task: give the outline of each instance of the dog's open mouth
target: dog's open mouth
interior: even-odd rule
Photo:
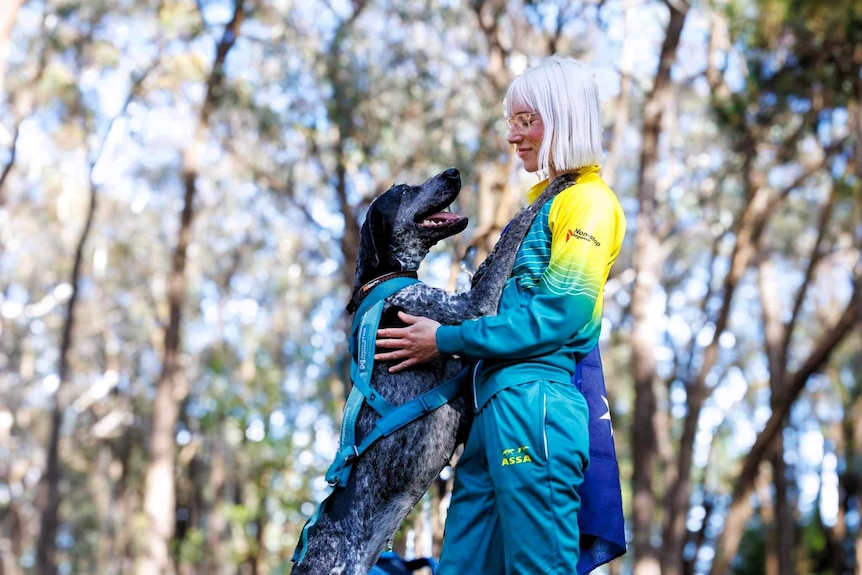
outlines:
[[[418,222],[418,226],[425,228],[433,228],[452,225],[460,222],[465,218],[448,210],[446,210],[426,215],[421,217]]]

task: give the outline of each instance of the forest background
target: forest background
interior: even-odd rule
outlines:
[[[472,217],[469,230],[437,247],[420,272],[428,283],[453,289],[468,245],[481,260],[532,182],[506,144],[501,99],[510,78],[547,53],[570,55],[594,65],[604,101],[607,159],[603,171],[625,208],[630,231],[607,287],[602,347],[624,492],[630,553],[601,571],[643,574],[862,574],[862,262],[862,4],[857,0],[197,0],[3,0],[0,4],[0,574],[285,574],[301,526],[327,491],[322,475],[335,451],[341,409],[349,386],[345,333],[359,227],[370,199],[396,182],[416,183],[451,165],[460,169],[465,186],[456,209]],[[446,471],[399,532],[395,547],[407,554],[438,554],[451,469]]]

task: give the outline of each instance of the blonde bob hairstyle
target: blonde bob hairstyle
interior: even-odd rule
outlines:
[[[550,166],[558,173],[575,170],[585,166],[603,163],[601,106],[597,85],[591,69],[579,61],[568,57],[551,56],[516,77],[508,88],[504,103],[506,116],[511,117],[516,106],[522,106],[540,115],[544,128],[544,136],[538,156],[538,169],[548,174]]]

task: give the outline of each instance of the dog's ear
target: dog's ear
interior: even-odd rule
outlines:
[[[363,236],[362,243],[370,247],[369,253],[366,254],[368,263],[370,267],[375,268],[380,265],[379,249],[380,237],[383,231],[385,225],[383,216],[379,209],[377,202],[372,202],[367,215],[366,221],[362,227],[361,232]]]

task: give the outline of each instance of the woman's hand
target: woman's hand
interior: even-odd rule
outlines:
[[[376,347],[392,350],[378,353],[374,356],[375,361],[388,361],[403,360],[389,367],[389,373],[397,373],[413,366],[430,360],[440,355],[436,343],[436,331],[441,324],[433,320],[419,316],[414,316],[400,311],[397,316],[408,326],[403,328],[384,328],[377,331]]]

